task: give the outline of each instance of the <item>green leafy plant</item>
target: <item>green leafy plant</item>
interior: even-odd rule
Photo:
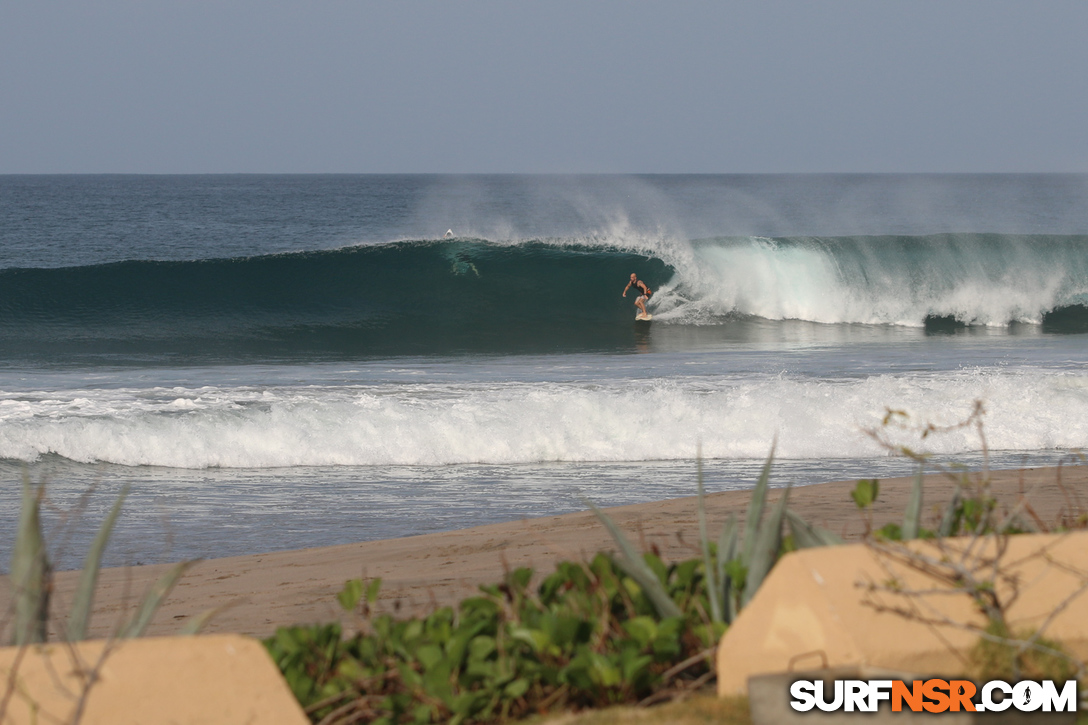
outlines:
[[[879,479],[863,479],[857,481],[855,487],[851,492],[851,496],[858,508],[864,510],[869,508],[877,499],[879,492]]]
[[[698,475],[701,557],[668,565],[653,553],[640,553],[616,524],[601,509],[586,501],[616,541],[617,555],[599,553],[589,562],[562,562],[534,587],[533,571],[523,568],[508,572],[500,584],[480,587],[480,595],[420,618],[396,620],[389,615],[370,616],[381,581],[349,580],[337,597],[344,610],[363,613],[359,634],[344,639],[340,624],[282,628],[264,643],[313,721],[325,724],[366,721],[375,723],[496,722],[555,709],[581,709],[627,702],[648,704],[697,689],[713,677],[712,657],[716,644],[734,615],[752,595],[779,556],[789,548],[838,543],[837,536],[809,525],[787,508],[788,491],[764,517],[773,448],[753,491],[742,539],[735,515],[728,518],[715,544],[708,539],[701,460]],[[784,546],[783,527],[789,525],[791,546]]]
[[[600,553],[589,563],[562,562],[534,588],[532,571],[523,567],[509,572],[500,584],[480,587],[480,595],[420,618],[396,620],[387,614],[366,618],[364,631],[344,641],[340,625],[282,628],[265,643],[296,695],[314,720],[326,723],[366,721],[378,723],[435,722],[492,722],[552,709],[583,708],[641,700],[704,683],[711,671],[710,650],[721,631],[705,620],[707,602],[697,560],[668,566],[651,553],[638,558],[657,587],[645,587],[631,573],[631,565]],[[357,607],[364,601],[363,592],[376,599],[376,582],[348,581],[340,597],[341,605]],[[649,590],[664,593],[673,606],[667,609]],[[662,608],[676,611],[665,617]]]

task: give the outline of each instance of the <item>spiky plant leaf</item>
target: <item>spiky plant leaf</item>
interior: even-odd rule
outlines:
[[[123,638],[131,638],[141,636],[165,598],[186,570],[200,560],[191,560],[176,564],[155,582],[149,589],[129,624],[123,629],[119,636]]]
[[[731,577],[727,576],[726,570],[729,562],[736,558],[739,538],[738,533],[737,519],[735,513],[730,513],[720,532],[717,549],[717,573],[722,599],[723,619],[730,623],[735,617],[734,598],[732,594],[733,583]]]
[[[709,603],[711,611],[711,618],[713,622],[723,622],[722,609],[718,596],[718,578],[716,574],[716,567],[711,561],[709,540],[707,528],[703,471],[701,453],[701,449],[697,458],[697,469],[698,515],[699,531]]]
[[[752,494],[747,513],[742,552],[742,558],[746,566],[749,565],[755,545],[760,522],[763,515],[770,474],[774,456],[777,440],[772,441],[771,449]]]
[[[901,540],[910,540],[915,539],[919,536],[923,501],[923,492],[924,470],[920,465],[913,480],[911,492],[904,514],[903,524],[901,530]]]
[[[738,555],[739,534],[736,515],[731,512],[721,530],[718,541],[717,556],[719,578],[724,577],[725,565]]]
[[[828,530],[810,525],[798,514],[791,509],[787,508],[785,517],[798,549],[838,545],[843,543],[842,539],[832,532]]]
[[[760,527],[751,556],[742,599],[742,606],[749,602],[776,561],[781,545],[781,529],[790,491],[788,487],[767,518]]]
[[[10,568],[10,578],[14,591],[15,620],[12,643],[18,646],[46,641],[51,583],[51,570],[42,533],[40,510],[44,486],[32,487],[28,473],[24,470],[22,482],[22,496],[19,520]]]
[[[961,497],[960,488],[958,486],[953,494],[953,496],[945,508],[938,530],[938,537],[945,537],[953,535],[957,523],[959,507],[961,502]]]
[[[85,638],[103,554],[130,488],[129,484],[126,483],[99,530],[87,554],[68,620],[67,635],[69,641],[77,641]]]
[[[605,526],[620,549],[621,555],[615,562],[640,585],[661,617],[681,617],[682,612],[665,590],[657,576],[619,528],[608,516],[591,502],[583,498],[584,503],[589,506]]]

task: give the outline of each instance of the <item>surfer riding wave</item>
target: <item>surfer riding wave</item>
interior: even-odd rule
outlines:
[[[638,278],[636,273],[631,273],[630,279],[623,292],[622,296],[625,298],[628,290],[633,286],[639,294],[634,304],[640,311],[642,317],[646,317],[648,314],[646,307],[646,303],[652,295],[652,289],[644,282]]]

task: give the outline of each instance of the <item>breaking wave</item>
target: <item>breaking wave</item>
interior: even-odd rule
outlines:
[[[131,261],[84,267],[0,270],[0,355],[7,357],[201,358],[307,358],[496,352],[560,352],[632,348],[633,300],[618,295],[632,270],[657,290],[650,305],[658,325],[723,325],[742,317],[819,323],[920,326],[1031,324],[1050,332],[1088,332],[1088,236],[970,235],[910,237],[722,238],[691,241],[547,240],[499,243],[480,240],[412,241],[325,251],[194,261]]]
[[[296,466],[366,466],[670,460],[690,459],[699,440],[704,456],[720,459],[757,459],[766,455],[769,443],[777,434],[779,458],[822,459],[879,457],[885,453],[861,431],[880,424],[886,405],[909,412],[916,423],[954,424],[970,412],[976,399],[987,400],[986,438],[992,450],[1031,451],[1088,447],[1088,377],[1081,372],[978,369],[906,376],[884,375],[847,379],[817,379],[764,374],[750,379],[687,377],[633,381],[622,379],[589,383],[447,383],[337,386],[84,389],[0,394],[0,459],[34,461],[51,454],[75,461],[188,468],[272,468]],[[969,429],[928,438],[926,450],[952,454],[978,449],[979,441]]]

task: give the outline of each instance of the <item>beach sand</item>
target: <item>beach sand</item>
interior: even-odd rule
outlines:
[[[147,632],[151,635],[176,634],[190,619],[212,608],[224,608],[206,625],[205,632],[236,632],[264,638],[281,625],[324,622],[342,617],[335,596],[346,580],[358,577],[383,578],[377,610],[409,614],[452,603],[475,592],[477,584],[498,582],[505,567],[531,566],[546,573],[558,560],[583,558],[615,547],[606,530],[590,511],[389,540],[207,560],[194,564],[170,595]],[[699,556],[696,497],[609,508],[607,513],[643,548],[656,547],[667,561]],[[1022,493],[1029,493],[1031,508],[1046,523],[1088,501],[1088,465],[993,472],[992,488],[1002,506],[1014,507]],[[810,523],[828,528],[849,540],[862,536],[866,523],[849,496],[854,480],[793,488],[789,505]],[[106,637],[115,628],[149,584],[169,568],[167,564],[102,570],[91,634]],[[900,520],[912,479],[882,479],[879,499],[873,508],[873,526]],[[707,505],[712,537],[731,511],[743,519],[751,492],[732,491],[708,495]],[[939,509],[950,497],[954,486],[941,475],[929,475],[925,485],[925,512],[931,525]],[[66,612],[79,572],[57,573],[54,612]],[[5,576],[0,591],[5,611],[9,611],[10,587]],[[785,489],[772,489],[769,499],[776,501]]]

